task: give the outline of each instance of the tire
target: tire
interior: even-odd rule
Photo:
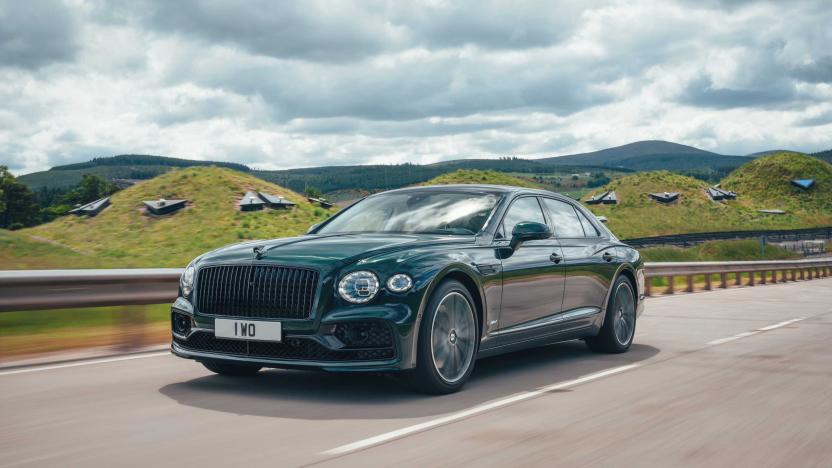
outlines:
[[[254,376],[261,368],[261,366],[253,365],[228,363],[215,361],[207,361],[202,362],[203,366],[209,370],[217,374],[226,376],[245,377]]]
[[[459,391],[469,378],[473,370],[479,346],[480,336],[474,302],[468,290],[456,280],[444,280],[433,292],[426,308],[419,332],[417,355],[417,365],[410,375],[411,384],[419,391],[431,394],[447,394]]]
[[[629,350],[635,333],[636,321],[636,305],[633,285],[627,277],[619,276],[613,284],[607,307],[603,325],[598,335],[585,340],[590,350],[600,353],[623,353]]]

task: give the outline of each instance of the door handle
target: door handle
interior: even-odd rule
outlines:
[[[611,261],[615,258],[612,254],[607,251],[605,251],[602,255],[603,260],[607,261],[605,262],[609,262]]]
[[[553,252],[550,256],[549,258],[553,263],[557,264],[561,262],[562,258],[559,254]]]

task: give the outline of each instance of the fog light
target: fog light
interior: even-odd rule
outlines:
[[[191,326],[191,318],[184,314],[176,313],[172,313],[172,327],[174,332],[180,335],[186,335],[190,332]]]

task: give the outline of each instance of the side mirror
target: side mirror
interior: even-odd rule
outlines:
[[[542,223],[527,221],[516,223],[512,231],[512,236],[509,247],[514,250],[522,243],[527,241],[545,239],[552,237],[552,233],[548,225]]]
[[[308,234],[317,228],[321,223],[317,223],[312,225],[307,229],[306,234]]]

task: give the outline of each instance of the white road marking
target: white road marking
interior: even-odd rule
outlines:
[[[713,340],[706,343],[706,345],[710,346],[722,344],[757,334],[786,326],[799,321],[805,320],[805,317],[800,317],[759,328],[755,330],[740,333],[729,337]]]
[[[630,364],[609,369],[574,379],[541,387],[532,391],[523,392],[501,399],[486,403],[442,417],[382,434],[338,447],[322,452],[326,456],[337,456],[361,450],[420,432],[467,418],[495,409],[540,396],[546,393],[559,390],[637,368],[640,364]]]
[[[791,324],[805,319],[805,317],[801,317],[799,318],[793,319],[785,321],[775,324],[760,328],[758,331],[767,331],[786,326]]]
[[[55,365],[51,365],[28,367],[3,371],[0,371],[1,376],[51,370],[83,366],[106,363],[123,361],[170,355],[169,351],[159,352],[107,358],[94,359]]]

